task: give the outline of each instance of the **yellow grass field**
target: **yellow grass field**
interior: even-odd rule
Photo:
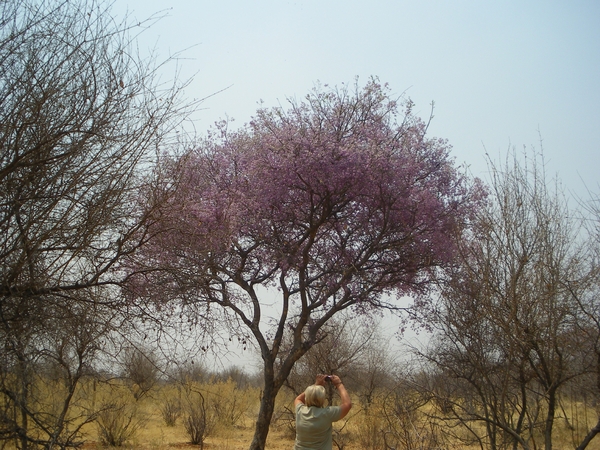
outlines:
[[[220,402],[220,407],[230,406],[234,396],[237,400],[236,408],[243,408],[243,413],[235,425],[216,422],[205,440],[204,449],[213,450],[244,450],[248,448],[254,432],[254,420],[257,415],[259,390],[252,388],[238,390],[233,382],[222,382],[217,384],[197,386],[204,390],[204,394],[211,411],[215,408],[214,402]],[[155,391],[137,401],[139,418],[143,418],[143,424],[132,438],[128,440],[122,448],[133,450],[175,449],[198,448],[200,446],[190,444],[190,438],[185,429],[182,416],[177,419],[175,426],[167,426],[161,414],[161,405],[165,400],[165,395],[171,397],[181,395],[181,391],[170,387]],[[341,444],[339,448],[346,450],[387,449],[382,439],[380,408],[373,404],[368,412],[356,401],[347,422],[337,422],[334,436]],[[294,397],[284,393],[278,400],[273,424],[267,442],[267,450],[289,450],[293,448],[293,430],[290,426],[292,417],[289,412]],[[575,449],[573,430],[564,426],[564,421],[558,420],[555,429],[554,449]],[[86,443],[82,447],[87,450],[106,448],[98,440],[98,431],[96,425],[89,425],[85,432]],[[417,443],[419,435],[432,435],[432,428],[428,425],[413,424]],[[453,445],[447,441],[435,449],[469,449],[463,445]],[[600,450],[600,438],[596,438],[588,447],[588,450]],[[424,445],[419,447],[405,447],[425,449],[434,447]],[[122,397],[127,396],[123,390],[119,390]],[[443,431],[440,427],[438,434],[443,436]]]
[[[174,426],[167,426],[160,412],[160,403],[163,399],[161,393],[157,395],[144,398],[139,401],[140,410],[139,416],[143,418],[143,424],[132,439],[128,440],[123,449],[143,450],[199,448],[199,446],[190,444],[190,438],[186,431],[181,416]],[[258,390],[235,391],[232,383],[223,383],[217,387],[223,397],[223,401],[229,401],[231,396],[237,394],[254,396],[252,405],[240,405],[244,408],[248,407],[239,423],[234,426],[228,426],[221,423],[215,423],[214,427],[205,440],[204,448],[214,450],[240,450],[248,448],[253,436],[253,418],[256,414]],[[289,431],[272,429],[269,435],[267,448],[272,450],[289,449],[293,447],[293,441]],[[105,448],[98,440],[98,431],[96,425],[89,425],[85,430],[85,443],[82,448],[88,450]]]
[[[217,405],[241,410],[240,417],[235,425],[220,423],[215,417],[213,426],[204,443],[204,448],[214,450],[235,450],[248,448],[254,433],[254,419],[257,413],[259,390],[251,388],[238,390],[233,382],[229,381],[207,385],[194,385],[196,391],[201,391],[206,399],[208,409],[212,410]],[[122,449],[143,450],[187,448],[199,448],[198,444],[193,446],[183,424],[183,416],[178,418],[174,426],[167,426],[161,414],[161,405],[167,397],[173,398],[190,396],[190,392],[182,394],[182,390],[171,387],[164,387],[153,391],[136,402],[138,411],[136,415],[142,424],[133,437],[127,441]],[[293,448],[293,442],[290,430],[274,428],[270,431],[267,448],[275,450]],[[110,395],[106,391],[106,387],[99,389],[95,400],[97,404],[116,398],[132,403],[134,399],[126,389],[112,386]],[[88,450],[106,448],[98,439],[98,426],[91,424],[84,429],[85,444],[81,447]],[[235,396],[236,404],[231,403]]]
[[[135,437],[122,448],[132,450],[185,449],[196,449],[200,446],[190,444],[188,436],[180,420],[174,427],[167,427],[157,411],[150,414],[144,427],[138,431]],[[243,426],[231,428],[218,427],[213,434],[206,438],[204,449],[211,450],[248,450],[253,434],[253,419],[247,417]],[[270,431],[267,443],[267,450],[293,450],[294,441],[289,432],[275,428]],[[87,442],[82,448],[86,450],[104,449],[104,447],[96,442],[95,430],[90,428]],[[345,450],[361,450],[365,448],[358,442],[347,442],[344,447]],[[598,437],[588,446],[588,450],[600,450],[600,441]],[[561,444],[557,442],[554,447],[559,450],[568,449],[573,449],[574,445]],[[463,445],[454,447],[443,447],[450,449],[461,449],[468,450]],[[378,447],[384,450],[386,447]]]
[[[257,416],[260,390],[253,387],[238,389],[236,383],[230,380],[203,384],[194,382],[156,386],[142,395],[124,383],[97,383],[93,381],[83,385],[78,396],[77,403],[82,410],[111,410],[113,417],[132,417],[136,427],[135,433],[129,435],[120,448],[129,450],[189,449],[201,447],[192,444],[183,422],[190,416],[190,406],[204,404],[210,426],[202,448],[210,450],[248,450],[254,431],[254,421]],[[448,434],[448,425],[425,418],[421,410],[411,412],[398,407],[401,403],[409,400],[410,394],[399,397],[399,404],[385,406],[385,395],[374,395],[369,405],[361,405],[359,395],[354,396],[352,410],[345,420],[334,424],[334,449],[352,450],[405,449],[468,450],[480,448],[462,445]],[[570,403],[561,413],[570,417],[557,417],[553,435],[554,449],[574,449],[589,429],[597,420],[597,413],[593,409]],[[278,398],[267,443],[267,450],[291,450],[294,444],[293,417],[292,413],[293,395],[288,392],[281,392]],[[98,423],[88,423],[83,429],[84,450],[106,449],[107,445],[102,440]],[[164,418],[165,405],[171,401],[182,408],[173,426],[168,426]],[[586,450],[600,450],[600,437],[596,437]],[[537,448],[543,448],[543,439],[536,435]],[[386,408],[393,406],[397,408],[392,416]],[[452,432],[461,432],[457,426]],[[8,450],[10,445],[2,447]]]
[[[144,428],[139,431],[134,438],[123,447],[125,449],[144,450],[200,448],[199,446],[190,444],[188,436],[182,424],[178,423],[173,427],[166,427],[162,418],[158,414],[154,414],[148,421]],[[212,436],[207,437],[203,448],[211,450],[247,450],[254,434],[252,424],[249,420],[246,426],[227,430],[220,430]],[[280,431],[272,430],[269,435],[267,448],[274,450],[293,449],[293,439],[289,439]],[[88,440],[82,448],[89,450],[106,448],[95,441],[94,431],[92,429]]]

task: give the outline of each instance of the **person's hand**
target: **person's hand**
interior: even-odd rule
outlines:
[[[318,374],[316,377],[316,379],[315,384],[318,385],[325,386],[326,382],[326,379],[327,375],[322,374]]]
[[[336,387],[341,384],[342,384],[342,382],[339,376],[335,375],[330,375],[331,382],[333,383],[335,387]]]

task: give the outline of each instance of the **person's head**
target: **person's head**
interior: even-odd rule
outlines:
[[[305,402],[306,406],[310,406],[323,407],[325,403],[326,397],[326,391],[324,386],[318,385],[312,385],[307,387],[305,391]]]

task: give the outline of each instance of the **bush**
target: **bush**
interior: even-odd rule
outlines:
[[[249,388],[243,389],[239,389],[237,383],[230,378],[225,382],[219,382],[215,383],[209,387],[211,393],[208,400],[212,408],[219,423],[227,427],[235,427],[240,425],[244,416],[254,404],[259,395],[254,396],[254,390]]]
[[[381,423],[381,413],[373,407],[367,410],[363,410],[362,415],[359,420],[356,421],[355,430],[355,438],[361,449],[368,450],[377,450],[382,448],[386,448],[384,444]]]
[[[161,415],[167,427],[171,427],[175,426],[177,419],[181,416],[182,412],[181,402],[177,399],[168,398],[159,407]]]
[[[199,445],[201,450],[203,449],[205,440],[212,430],[215,423],[214,416],[209,411],[204,396],[199,392],[191,392],[188,398],[188,403],[186,411],[186,416],[184,420],[184,426],[187,433],[190,438],[190,443],[193,445]]]
[[[98,431],[98,440],[103,446],[120,447],[133,438],[139,429],[143,426],[144,420],[139,416],[137,408],[129,405],[122,401],[103,405],[99,413],[96,420]]]

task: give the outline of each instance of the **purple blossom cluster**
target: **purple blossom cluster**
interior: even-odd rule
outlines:
[[[248,293],[255,284],[276,285],[292,300],[295,294],[304,307],[309,305],[326,310],[330,304],[381,306],[383,295],[393,292],[402,295],[421,292],[427,287],[436,268],[452,261],[455,240],[482,198],[481,189],[465,177],[454,164],[447,141],[426,137],[427,124],[412,114],[412,103],[391,98],[388,87],[372,79],[363,89],[315,89],[301,102],[291,102],[289,108],[260,109],[250,123],[237,131],[229,131],[224,123],[202,143],[175,163],[170,186],[177,186],[156,223],[156,237],[146,251],[147,261],[160,261],[161,265],[185,271],[187,289],[209,298],[222,286],[232,283]],[[235,297],[219,291],[219,301],[224,305]]]

